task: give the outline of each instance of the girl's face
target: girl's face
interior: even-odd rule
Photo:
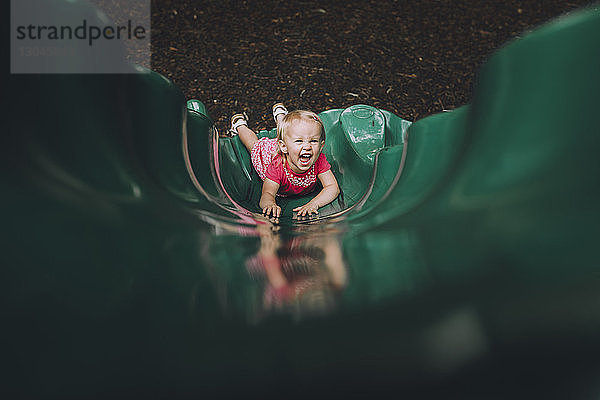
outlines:
[[[319,156],[325,142],[321,140],[319,123],[308,121],[297,121],[288,127],[283,134],[283,140],[278,141],[282,152],[286,157],[292,171],[299,174],[307,171],[316,161]]]

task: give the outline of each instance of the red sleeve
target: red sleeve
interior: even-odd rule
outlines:
[[[282,179],[283,175],[283,170],[282,166],[281,157],[278,155],[273,158],[267,169],[265,173],[265,177],[279,184],[281,184]]]
[[[331,169],[331,166],[327,160],[325,154],[321,153],[318,158],[315,164],[315,171],[317,175],[318,175]]]

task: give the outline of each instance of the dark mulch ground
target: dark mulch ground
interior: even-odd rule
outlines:
[[[170,78],[188,97],[204,101],[220,132],[227,129],[229,118],[234,112],[247,111],[252,128],[272,128],[270,108],[274,102],[283,101],[291,108],[306,108],[317,112],[362,103],[388,110],[407,120],[416,120],[445,109],[452,109],[469,102],[477,70],[492,52],[513,38],[558,15],[592,3],[587,0],[508,0],[497,2],[486,0],[390,0],[332,1],[328,0],[248,1],[216,0],[204,1],[178,0],[152,0],[152,69]]]

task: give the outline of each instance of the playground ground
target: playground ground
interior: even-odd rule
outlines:
[[[390,111],[405,119],[413,121],[444,110],[450,110],[468,103],[477,78],[477,70],[496,49],[529,30],[562,14],[592,3],[588,0],[507,0],[502,2],[421,0],[353,0],[344,2],[327,0],[247,1],[225,0],[196,2],[188,0],[152,0],[152,68],[172,80],[187,97],[202,100],[221,131],[227,129],[229,118],[234,112],[247,111],[251,127],[258,129],[272,128],[270,105],[281,100],[293,108],[306,108],[318,112],[333,108],[344,108],[354,104],[367,104]]]

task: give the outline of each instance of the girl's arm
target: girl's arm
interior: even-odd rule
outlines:
[[[259,206],[263,211],[266,216],[272,215],[274,217],[279,217],[281,213],[281,207],[278,206],[275,201],[275,196],[278,190],[280,185],[267,177],[264,181],[262,188],[262,194],[259,202]]]
[[[332,202],[339,194],[339,187],[336,178],[330,169],[318,175],[320,181],[321,181],[323,188],[311,201],[304,205],[296,208],[292,211],[297,211],[297,217],[314,214],[318,214],[318,208],[322,207]]]

